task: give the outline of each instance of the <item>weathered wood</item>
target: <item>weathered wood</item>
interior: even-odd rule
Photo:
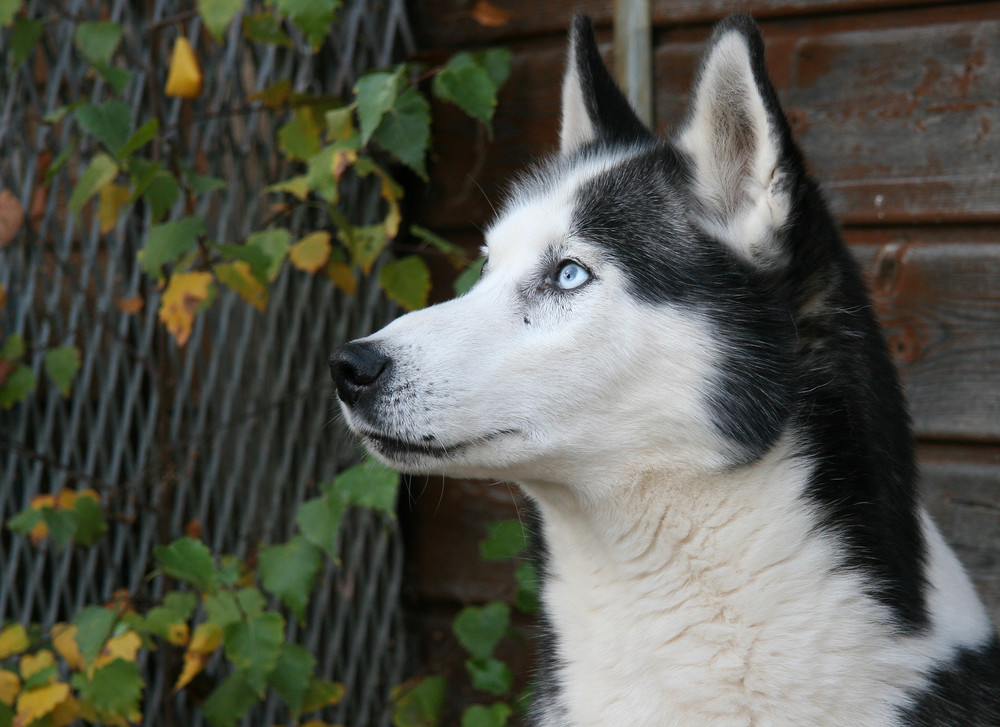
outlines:
[[[585,12],[599,26],[610,26],[612,19],[612,4],[606,0],[551,0],[541,3],[530,0],[493,0],[492,4],[510,17],[506,23],[496,26],[484,26],[475,19],[474,10],[479,0],[426,0],[415,5],[415,20],[424,47],[452,46],[491,43],[547,34],[564,35],[574,12]],[[835,13],[906,6],[939,4],[942,0],[746,0],[737,4],[731,0],[653,0],[652,4],[652,23],[657,26],[711,22],[737,11],[749,12],[759,18]]]
[[[917,434],[927,439],[1000,441],[1000,286],[1000,244],[977,244],[954,241],[936,244],[916,242],[923,236],[916,232],[897,232],[880,246],[862,245],[855,248],[867,274],[875,306],[906,390]]]
[[[976,584],[996,623],[1000,624],[1000,452],[990,450],[968,459],[957,461],[950,459],[949,452],[929,448],[924,453],[922,468],[923,489],[929,509]]]
[[[947,16],[943,10],[902,12],[874,22],[861,15],[823,23],[813,21],[770,23],[765,27],[768,60],[774,80],[814,172],[825,189],[837,216],[848,225],[954,221],[1000,221],[1000,101],[996,97],[1000,74],[1000,4],[960,6]],[[464,227],[490,218],[489,199],[497,199],[502,188],[527,162],[555,148],[563,51],[560,39],[525,45],[516,53],[512,77],[501,96],[493,144],[457,112],[444,107],[435,131],[436,161],[423,222],[443,228]],[[657,120],[661,130],[671,129],[686,108],[686,95],[708,28],[669,34],[655,52]]]

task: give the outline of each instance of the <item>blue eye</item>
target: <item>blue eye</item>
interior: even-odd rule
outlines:
[[[591,279],[591,273],[585,268],[577,263],[570,261],[565,261],[559,266],[555,280],[557,287],[564,290],[576,289]]]

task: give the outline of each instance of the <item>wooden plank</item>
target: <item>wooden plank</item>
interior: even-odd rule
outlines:
[[[922,471],[923,489],[928,507],[943,533],[967,569],[993,616],[994,622],[1000,624],[1000,454],[994,450],[967,460],[952,460],[949,452],[930,448],[923,452]]]
[[[898,232],[882,245],[861,245],[855,248],[866,272],[876,308],[908,396],[916,431],[920,437],[941,440],[1000,441],[1000,286],[1000,244],[978,244],[953,241],[945,243],[924,243],[919,232]]]
[[[540,3],[529,0],[491,0],[492,4],[507,16],[507,21],[499,25],[483,25],[475,19],[475,10],[479,0],[427,0],[414,6],[414,19],[423,47],[459,46],[503,42],[538,35],[564,35],[574,12],[587,13],[598,26],[609,26],[612,21],[612,4],[606,0],[550,0]],[[867,11],[904,6],[940,4],[941,0],[749,0],[736,4],[729,0],[653,0],[652,5],[652,22],[657,26],[713,22],[736,11],[749,12],[759,18]]]
[[[954,221],[1000,221],[1000,100],[996,99],[1000,69],[1000,3],[956,8],[953,21],[942,11],[913,11],[869,21],[866,16],[842,18],[823,23],[811,21],[770,24],[765,28],[768,60],[774,79],[816,177],[825,188],[836,215],[848,225]],[[420,221],[441,228],[464,228],[491,218],[491,200],[498,199],[508,180],[533,159],[554,149],[558,132],[559,94],[564,52],[561,40],[526,44],[516,51],[511,79],[501,95],[494,143],[456,110],[440,106],[435,129],[436,160]],[[686,109],[686,93],[709,29],[679,33],[656,50],[656,114],[661,132],[673,127]]]

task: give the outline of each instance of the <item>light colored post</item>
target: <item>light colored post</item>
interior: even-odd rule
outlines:
[[[614,35],[615,65],[617,81],[640,118],[648,127],[653,128],[651,26],[649,0],[614,0]]]

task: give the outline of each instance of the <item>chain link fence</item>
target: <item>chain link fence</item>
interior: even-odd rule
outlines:
[[[39,494],[86,486],[98,490],[115,521],[97,547],[61,549],[0,533],[0,619],[51,625],[89,604],[105,603],[117,589],[129,589],[140,604],[159,595],[148,580],[153,548],[197,527],[213,552],[246,555],[260,542],[280,542],[290,537],[297,505],[361,454],[340,427],[324,358],[337,344],[378,327],[393,314],[372,283],[348,298],[324,280],[288,269],[277,279],[263,315],[225,289],[201,315],[185,348],[177,348],[157,320],[159,293],[139,269],[136,256],[149,223],[141,209],[124,214],[110,234],[68,212],[67,200],[80,167],[72,161],[43,185],[52,157],[79,135],[69,117],[55,128],[40,119],[77,96],[89,70],[72,54],[73,30],[78,20],[107,19],[124,25],[123,50],[133,76],[123,96],[139,120],[153,110],[166,119],[165,140],[184,148],[190,164],[227,182],[226,188],[204,198],[196,212],[209,222],[208,237],[236,243],[263,225],[268,212],[263,187],[283,176],[274,147],[278,120],[248,98],[281,79],[291,79],[294,90],[345,95],[363,70],[388,64],[413,48],[403,0],[345,0],[330,37],[315,55],[300,37],[291,49],[249,43],[234,21],[222,43],[209,42],[191,3],[178,0],[32,0],[32,17],[52,16],[35,58],[15,72],[0,62],[0,187],[10,189],[29,212],[24,234],[0,254],[0,281],[9,295],[0,326],[27,339],[40,385],[26,402],[0,413],[0,519],[7,520]],[[317,656],[317,675],[344,682],[347,696],[326,717],[344,725],[389,725],[387,691],[403,677],[402,622],[398,604],[402,565],[400,536],[393,521],[357,511],[344,522],[340,565],[326,565],[304,625],[289,623],[289,636]],[[181,27],[203,61],[208,112],[194,119],[183,101],[162,96],[171,45]],[[200,725],[185,696],[169,697],[170,655],[160,652],[147,658],[146,725]],[[41,377],[43,349],[67,343],[80,347],[83,363],[68,399]],[[350,204],[376,218],[379,190],[359,187],[349,192]],[[252,724],[276,724],[284,718],[278,703],[267,702],[246,720]],[[125,314],[119,303],[139,295],[146,303],[138,314]],[[304,212],[291,224],[293,235],[311,231]],[[0,32],[0,59],[7,59],[9,37]],[[94,102],[111,98],[98,81]],[[171,215],[184,214],[182,198]],[[93,151],[82,141],[79,156]]]

